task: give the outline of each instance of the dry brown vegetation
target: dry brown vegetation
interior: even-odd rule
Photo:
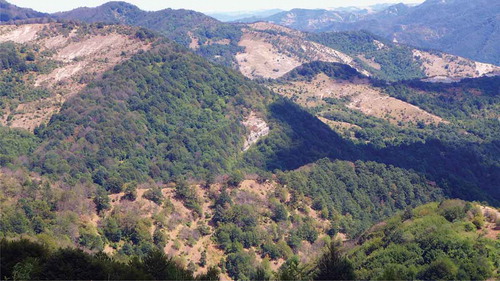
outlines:
[[[196,274],[204,273],[211,266],[217,265],[224,256],[224,252],[218,247],[213,238],[214,230],[211,220],[213,213],[213,198],[219,195],[224,186],[223,184],[213,184],[208,188],[196,183],[191,184],[200,200],[203,213],[202,217],[194,215],[194,212],[186,207],[183,201],[176,198],[174,184],[160,186],[164,199],[164,203],[159,205],[143,197],[144,193],[151,188],[158,188],[156,183],[138,185],[136,200],[130,201],[123,198],[126,193],[113,194],[109,196],[111,200],[111,209],[107,211],[105,217],[110,215],[127,218],[133,217],[137,219],[146,218],[153,221],[164,220],[161,224],[155,223],[151,226],[150,233],[153,234],[156,228],[160,228],[167,238],[167,243],[164,249],[165,253],[172,257],[178,262],[185,266],[191,262],[199,264],[202,252],[206,250],[207,258],[206,266],[197,268]],[[269,214],[270,201],[276,194],[278,185],[272,181],[261,183],[255,180],[244,180],[238,187],[227,190],[235,204],[249,204],[255,207],[259,214]],[[302,242],[298,252],[304,262],[308,262],[316,256],[329,240],[328,235],[325,234],[330,225],[329,221],[321,217],[319,213],[309,207],[312,203],[312,199],[306,197],[303,202],[305,209],[293,211],[300,216],[313,218],[320,236],[315,243]],[[269,217],[262,215],[259,219],[259,227],[268,232],[279,232],[283,235],[287,233],[286,229],[293,228],[293,224],[284,223],[280,226],[280,230],[275,229]],[[102,218],[94,214],[85,215],[86,220],[95,226],[99,225]],[[286,260],[282,259],[270,260],[269,265],[273,270],[277,270]],[[204,236],[197,230],[200,225],[209,226],[211,234]],[[255,254],[256,261],[264,260],[258,253],[259,249],[251,248],[244,251]],[[105,251],[110,254],[117,252],[107,244]],[[282,194],[285,203],[290,201],[290,195]],[[346,239],[344,234],[339,233],[337,238],[342,240]]]
[[[480,230],[477,232],[483,233],[485,237],[492,239],[500,239],[500,211],[491,207],[481,206],[480,207],[480,208],[485,219],[485,222],[484,227]]]
[[[304,40],[302,33],[279,26],[267,23],[258,23],[250,25],[248,28],[242,29],[244,33],[238,45],[245,47],[245,51],[236,55],[236,60],[240,71],[246,76],[250,78],[279,78],[302,64],[314,61],[335,62],[347,64],[357,69],[365,75],[369,75],[369,73],[359,67],[350,56],[336,50],[314,42]],[[287,34],[275,33],[282,32]]]
[[[349,56],[341,52],[317,43],[306,40],[303,32],[270,23],[259,22],[245,26],[243,34],[238,46],[244,47],[245,51],[236,55],[236,59],[239,70],[246,76],[250,78],[279,78],[302,64],[314,61],[337,62],[349,65],[365,75],[370,76],[369,72],[364,69]],[[500,71],[500,68],[493,65],[476,62],[456,56],[442,53],[432,53],[413,49],[414,59],[422,64],[422,69],[426,76],[441,80],[457,78],[477,77]],[[374,69],[381,70],[382,66],[373,59],[368,59],[362,53],[356,57]],[[374,42],[379,49],[384,47],[383,43],[375,40]],[[193,48],[197,46],[196,42],[192,40]]]
[[[500,71],[500,67],[489,64],[471,61],[471,60],[448,54],[427,52],[414,49],[413,52],[414,59],[421,62],[425,75],[429,77],[433,77],[437,79],[443,80],[451,78],[470,78],[479,77],[489,73]]]
[[[276,84],[271,87],[274,91],[297,102],[299,104],[311,108],[328,104],[324,100],[324,98],[344,98],[348,100],[347,107],[356,110],[360,111],[367,115],[385,119],[394,124],[413,122],[423,122],[427,124],[436,124],[446,121],[415,106],[392,97],[371,86],[366,79],[355,79],[351,81],[331,79],[322,73],[316,76],[312,81],[296,81],[285,84]],[[347,124],[336,124],[325,122],[329,125],[334,125],[339,126],[345,129]]]

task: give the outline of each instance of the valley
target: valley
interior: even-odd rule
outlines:
[[[169,9],[148,12],[126,2],[110,2],[97,7],[47,14],[0,1],[0,234],[2,279],[217,280],[492,280],[499,277],[500,137],[500,66],[439,51],[414,47],[363,30],[333,32],[326,27],[359,22],[384,13],[388,20],[395,14],[399,20],[421,6],[390,5],[364,12],[295,10],[279,14],[287,18],[245,23],[224,23],[196,11]]]

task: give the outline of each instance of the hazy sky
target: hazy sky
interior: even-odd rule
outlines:
[[[286,10],[294,8],[325,8],[355,6],[366,6],[381,3],[420,3],[424,0],[126,0],[126,1],[143,9],[152,11],[167,8],[173,8],[177,9],[181,8],[195,10],[202,12],[216,12],[239,11],[270,9],[278,8]],[[6,0],[9,2],[21,7],[28,7],[43,12],[53,12],[70,10],[79,7],[94,7],[110,1],[104,0]]]

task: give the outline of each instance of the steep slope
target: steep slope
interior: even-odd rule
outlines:
[[[271,87],[275,92],[293,100],[304,107],[313,108],[320,107],[327,108],[328,101],[332,99],[343,100],[348,100],[347,108],[358,110],[367,115],[385,119],[394,124],[403,124],[412,122],[416,123],[431,124],[437,125],[446,121],[415,106],[392,97],[377,89],[371,86],[369,80],[361,78],[350,80],[335,80],[321,73],[309,81],[296,81],[285,84],[278,84]],[[320,116],[326,112],[319,112]]]
[[[232,71],[209,63],[179,46],[168,45],[156,47],[153,52],[141,53],[104,75],[102,80],[93,83],[82,92],[67,101],[63,106],[59,114],[53,116],[50,123],[37,133],[47,141],[37,153],[39,167],[45,173],[63,173],[67,171],[94,175],[94,181],[104,185],[117,179],[123,182],[134,180],[143,181],[150,177],[166,180],[188,174],[198,178],[209,172],[216,173],[228,170],[235,164],[236,156],[242,151],[245,128],[241,122],[253,112],[264,118],[265,110],[264,101],[270,97],[269,92]]]
[[[499,222],[499,212],[494,209],[485,207],[475,203],[471,203],[458,200],[449,200],[438,203],[433,203],[408,210],[403,214],[396,216],[385,222],[377,225],[358,239],[360,245],[351,250],[349,255],[357,270],[357,277],[361,279],[420,279],[424,280],[453,279],[466,279],[481,280],[498,278],[498,271],[500,258],[498,230]]]
[[[244,47],[244,51],[237,54],[236,59],[240,71],[246,76],[250,78],[279,78],[304,63],[315,61],[336,62],[350,65],[357,68],[352,58],[340,52],[316,43],[304,40],[304,34],[285,28],[264,23],[254,23],[243,29],[243,35],[238,45]],[[360,69],[368,76],[369,73]]]
[[[0,179],[4,187],[0,192],[7,199],[0,202],[3,212],[0,222],[2,235],[10,238],[23,234],[46,244],[56,246],[78,246],[89,251],[104,251],[118,260],[125,260],[134,255],[145,257],[152,249],[161,249],[179,265],[200,274],[213,266],[227,268],[227,274],[234,279],[255,274],[255,268],[267,265],[269,271],[275,271],[288,259],[295,255],[301,255],[301,262],[312,262],[321,250],[332,238],[351,239],[379,220],[407,206],[414,206],[443,198],[440,189],[414,173],[372,162],[362,162],[330,161],[325,159],[296,171],[281,174],[278,178],[257,178],[244,180],[222,179],[215,183],[180,182],[168,184],[150,182],[141,184],[127,183],[124,191],[110,195],[108,201],[104,202],[104,197],[89,184],[77,184],[69,188],[59,182],[53,182],[45,177],[34,177],[23,171],[1,170]],[[33,189],[31,193],[23,192],[26,188]],[[54,209],[46,209],[54,203]],[[372,212],[361,212],[367,208]]]
[[[500,67],[489,64],[476,62],[460,57],[440,52],[418,49],[408,46],[393,43],[389,41],[365,31],[358,31],[354,32],[339,32],[311,33],[307,34],[307,39],[341,51],[355,58],[355,60],[376,77],[384,80],[393,81],[427,77],[435,78],[435,81],[460,80],[461,78],[476,77],[487,75],[494,75],[499,73]]]
[[[10,68],[3,70],[0,75],[4,88],[1,93],[2,103],[1,109],[2,113],[1,124],[31,130],[49,120],[53,114],[57,113],[66,100],[81,90],[94,78],[118,64],[128,59],[138,52],[150,49],[153,42],[147,38],[140,37],[137,28],[121,26],[87,25],[80,25],[51,23],[45,24],[6,25],[0,26],[0,43],[3,48],[12,48],[12,53],[2,53],[2,59],[18,58],[27,62],[27,66],[22,69]],[[14,76],[17,82],[11,83]],[[8,43],[2,42],[14,42],[13,46]]]

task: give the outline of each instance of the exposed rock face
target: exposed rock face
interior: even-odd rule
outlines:
[[[244,144],[243,151],[247,150],[260,139],[268,135],[270,130],[269,126],[263,119],[256,116],[254,112],[250,112],[252,113],[247,117],[245,121],[242,122],[249,132]]]

